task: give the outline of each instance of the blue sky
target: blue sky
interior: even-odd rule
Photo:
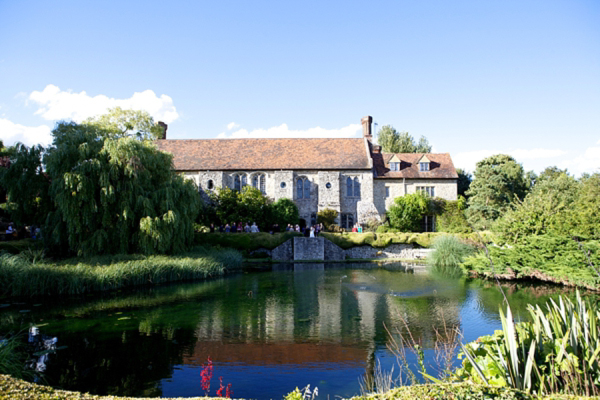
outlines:
[[[57,120],[72,119],[78,121],[114,106],[144,109],[169,124],[169,138],[265,137],[350,137],[360,135],[360,118],[372,114],[379,127],[389,124],[416,137],[426,136],[437,152],[450,152],[456,166],[472,171],[476,161],[499,152],[511,154],[529,171],[557,165],[577,174],[600,171],[600,1],[532,1],[528,0],[319,2],[200,1],[0,1],[0,137],[4,142],[49,143],[51,130]]]

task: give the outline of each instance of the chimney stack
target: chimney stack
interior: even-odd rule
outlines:
[[[371,116],[366,116],[361,119],[361,123],[363,128],[363,137],[367,138],[370,142],[372,139],[372,132],[371,128],[372,120],[373,120]]]
[[[168,126],[167,124],[161,121],[158,121],[157,124],[158,125],[162,128],[162,133],[160,137],[158,138],[164,140],[166,139],[166,135]]]

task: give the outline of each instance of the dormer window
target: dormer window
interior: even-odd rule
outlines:
[[[430,169],[430,163],[428,162],[421,162],[419,163],[420,171],[429,171]]]
[[[391,162],[390,165],[390,170],[393,171],[399,171],[400,169],[400,162]]]

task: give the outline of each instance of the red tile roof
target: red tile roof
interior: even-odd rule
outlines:
[[[448,153],[401,153],[397,154],[389,153],[384,153],[380,154],[373,154],[373,162],[377,174],[376,178],[393,178],[430,179],[457,179],[458,177],[450,156]],[[418,163],[424,154],[430,162],[430,171],[420,171]],[[401,162],[400,171],[391,171],[389,161],[395,154]]]
[[[341,139],[337,138],[323,139],[238,139],[156,140],[159,149],[174,154],[174,168],[179,171],[212,170],[304,170],[313,169],[317,170],[346,169],[372,169],[364,138],[352,139]]]

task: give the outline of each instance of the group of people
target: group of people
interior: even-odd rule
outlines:
[[[323,230],[323,225],[321,224],[322,223],[311,226],[301,226],[297,224],[295,226],[291,224],[287,224],[289,225],[286,227],[286,232],[298,232],[302,233],[306,237],[317,237],[319,233]]]
[[[0,240],[14,240],[26,238],[30,238],[37,239],[41,237],[41,230],[38,226],[34,225],[19,228],[19,229],[16,228],[13,222],[9,222],[8,224],[0,222]]]
[[[353,225],[352,232],[358,233],[362,233],[363,231],[362,225],[361,225],[357,223]]]
[[[260,230],[254,221],[252,225],[249,225],[247,222],[244,226],[241,221],[236,224],[234,221],[231,225],[227,223],[225,225],[221,224],[218,228],[211,222],[209,229],[212,234],[217,231],[220,233],[255,233],[260,232]]]

